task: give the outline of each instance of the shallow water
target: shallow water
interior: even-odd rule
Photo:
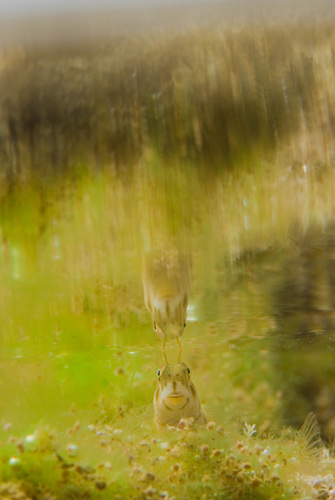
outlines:
[[[96,46],[75,56],[76,48],[48,54],[16,54],[7,60],[1,86],[11,95],[11,82],[16,80],[15,96],[0,128],[0,146],[4,171],[0,216],[0,444],[4,453],[0,460],[1,481],[39,484],[38,464],[42,464],[44,484],[76,484],[85,479],[99,492],[109,488],[110,498],[179,498],[193,498],[198,487],[205,498],[314,498],[335,486],[327,475],[332,473],[332,451],[315,457],[304,434],[282,429],[300,428],[309,412],[315,413],[324,443],[335,439],[334,355],[335,343],[335,192],[333,122],[333,31],[308,27],[229,33],[222,38],[221,30],[143,37],[143,60],[137,57],[137,40],[117,40],[94,56]],[[178,361],[179,347],[175,339],[167,339],[164,357],[162,337],[157,334],[168,325],[144,298],[143,263],[152,256],[180,256],[187,260],[187,283],[181,295],[181,310],[172,320],[181,322],[188,295],[187,324],[181,338],[181,360],[187,364],[209,423],[198,432],[184,423],[178,430],[156,430],[153,401],[158,368]],[[160,89],[155,87],[161,68],[161,49],[170,68]],[[46,493],[26,490],[26,496],[45,500],[58,488],[50,486]],[[180,65],[178,45],[181,36],[186,65]],[[108,114],[116,90],[121,102]],[[38,96],[45,113],[38,114],[33,104]],[[90,490],[85,482],[84,491],[63,498],[80,498]],[[195,57],[194,43],[201,52],[206,47],[207,57]],[[86,119],[97,112],[99,127]],[[277,54],[278,40],[284,40],[283,53]],[[233,66],[235,51],[245,55]],[[80,474],[69,482],[66,470]],[[328,479],[312,491],[315,480]],[[147,76],[148,60],[151,73],[150,88]],[[292,63],[288,71],[284,52]],[[227,73],[223,61],[234,69]],[[158,480],[157,492],[149,488]],[[48,88],[55,99],[50,104]],[[197,116],[205,116],[203,127]],[[96,111],[97,97],[102,106]]]
[[[300,426],[309,410],[315,411],[325,438],[333,438],[333,362],[334,342],[332,298],[332,227],[314,231],[312,241],[296,241],[294,251],[279,247],[251,250],[229,261],[223,255],[216,262],[194,251],[192,271],[193,275],[187,323],[181,342],[183,347],[182,359],[191,369],[192,377],[208,416],[218,422],[228,419],[251,422],[264,427],[263,432],[284,425]],[[121,311],[115,311],[111,300],[112,313],[106,306],[109,292],[107,283],[91,294],[78,286],[78,293],[73,297],[71,309],[55,304],[63,292],[55,287],[49,298],[33,283],[18,276],[15,265],[8,303],[12,316],[7,320],[12,332],[3,329],[1,357],[1,411],[4,437],[10,427],[13,433],[31,432],[42,423],[64,429],[75,419],[83,420],[88,424],[99,420],[114,421],[120,412],[133,412],[146,406],[153,419],[152,404],[157,369],[165,363],[162,348],[162,339],[152,330],[150,315],[145,309],[141,281],[141,268],[137,269],[137,296],[132,296],[131,287],[123,280],[124,289],[114,291],[116,300],[121,301]],[[177,362],[178,344],[172,339],[167,341],[166,354],[170,362]],[[99,415],[99,400],[108,400],[108,416]],[[20,312],[20,301],[27,292],[29,304]],[[197,269],[197,262],[202,262],[202,270]],[[322,271],[328,279],[322,281]]]
[[[312,457],[295,441],[273,441],[287,425],[299,429],[309,411],[315,412],[324,440],[331,440],[334,435],[334,398],[333,227],[328,216],[333,206],[333,173],[328,171],[325,183],[305,202],[315,182],[302,171],[301,177],[289,173],[285,186],[274,182],[274,171],[262,177],[251,176],[241,184],[238,175],[227,187],[225,178],[218,177],[210,197],[203,194],[201,182],[193,177],[192,196],[184,201],[184,178],[159,178],[160,192],[153,190],[151,198],[136,199],[135,190],[147,190],[146,180],[136,178],[127,187],[109,178],[92,177],[77,185],[74,193],[62,199],[42,235],[35,236],[34,221],[38,220],[38,199],[29,194],[31,213],[24,214],[30,224],[18,223],[19,203],[15,214],[7,213],[7,239],[3,238],[0,254],[2,259],[1,288],[0,442],[3,446],[3,478],[34,480],[35,461],[51,468],[42,481],[50,485],[63,460],[67,467],[89,466],[95,470],[95,493],[104,484],[113,498],[114,486],[121,498],[129,498],[129,490],[120,493],[119,488],[146,490],[154,474],[161,490],[176,494],[184,484],[186,497],[199,479],[205,486],[217,468],[210,466],[188,483],[178,476],[181,460],[192,461],[176,450],[164,455],[165,448],[175,450],[181,442],[198,450],[195,456],[211,445],[211,454],[242,455],[250,440],[256,439],[251,458],[263,470],[263,453],[279,455],[299,453],[299,469],[280,469],[274,457],[269,468],[273,477],[282,477],[285,485],[297,477],[308,477],[309,484],[329,472],[323,461],[316,476]],[[157,370],[164,365],[163,340],[153,329],[151,316],[144,303],[141,263],[150,246],[160,252],[181,250],[191,261],[191,283],[186,327],[181,338],[183,362],[188,365],[210,427],[200,432],[183,435],[158,433],[154,420],[153,397],[157,384]],[[179,350],[176,339],[167,339],[166,354],[169,363],[177,362]],[[286,197],[287,189],[305,194],[298,199],[300,212],[293,215],[291,199]],[[259,470],[252,467],[245,479],[248,488],[258,484]],[[210,496],[222,481],[216,477],[211,484]],[[147,479],[135,478],[144,471],[151,471]],[[176,185],[175,198],[169,199],[172,183]],[[195,213],[191,229],[184,221]],[[167,216],[165,203],[169,200],[172,215]],[[166,482],[171,466],[174,475]],[[197,201],[201,194],[202,204],[200,211]],[[129,202],[129,194],[133,196],[134,207]],[[250,197],[250,186],[257,195]]]

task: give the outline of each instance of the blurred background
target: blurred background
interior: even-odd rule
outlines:
[[[142,266],[144,255],[188,254],[192,273],[186,329],[182,337],[183,355],[206,410],[214,421],[246,421],[256,424],[262,437],[284,425],[300,426],[310,410],[316,414],[324,440],[335,439],[334,329],[335,325],[335,174],[335,55],[334,4],[331,0],[207,2],[87,2],[58,3],[27,2],[0,2],[0,419],[3,444],[11,428],[16,436],[46,424],[60,430],[73,426],[74,417],[88,425],[101,422],[127,428],[132,416],[141,422],[150,421],[157,369],[163,364],[162,342],[153,330],[151,317],[143,302]],[[173,359],[175,346],[169,343],[167,349]],[[93,451],[97,461],[101,460],[101,448]],[[92,451],[92,442],[87,442],[87,454]]]

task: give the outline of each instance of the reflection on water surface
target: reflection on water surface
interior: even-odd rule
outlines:
[[[247,252],[231,260],[224,248],[208,260],[203,252],[193,252],[193,283],[190,295],[191,318],[181,340],[183,348],[182,358],[191,366],[198,390],[209,413],[216,416],[234,413],[238,419],[250,416],[260,424],[301,424],[309,410],[315,411],[325,437],[333,436],[332,362],[334,346],[332,318],[332,225],[324,228],[300,236],[287,248],[278,246]],[[52,292],[46,284],[47,295],[37,290],[31,278],[18,279],[15,273],[6,301],[12,314],[19,306],[17,298],[28,291],[30,296],[28,303],[31,313],[15,316],[15,324],[8,323],[10,332],[3,332],[2,392],[2,413],[15,418],[15,408],[28,404],[37,419],[50,417],[53,411],[48,399],[50,388],[57,394],[54,407],[69,405],[69,397],[78,400],[81,391],[86,405],[91,406],[101,391],[111,398],[110,387],[121,383],[124,391],[135,391],[139,406],[150,404],[152,394],[149,388],[163,362],[162,341],[153,330],[150,316],[145,310],[141,287],[141,261],[134,273],[138,282],[133,289],[126,280],[114,290],[111,283],[98,282],[89,289],[80,285],[72,290],[71,307],[66,314],[60,310],[64,293],[61,284],[56,282]],[[166,355],[173,364],[178,359],[178,346],[171,341],[166,344]],[[135,406],[129,397],[119,395],[120,400],[125,397],[128,405]]]
[[[42,51],[16,51],[3,55],[1,87],[0,148],[2,171],[0,225],[0,307],[1,327],[0,404],[1,481],[10,478],[23,489],[22,477],[32,486],[37,465],[48,468],[46,483],[61,499],[68,484],[89,490],[93,499],[105,490],[122,498],[190,498],[198,488],[205,499],[225,490],[231,498],[323,498],[334,485],[331,479],[332,451],[311,451],[304,431],[282,430],[284,426],[300,427],[310,411],[315,413],[324,440],[335,438],[334,399],[334,177],[333,30],[320,22],[313,27],[301,25],[234,31],[208,30],[153,34],[136,39],[118,38],[103,46]],[[173,367],[180,359],[191,369],[192,380],[208,422],[197,430],[188,425],[159,433],[154,423],[153,397],[157,386],[157,371],[168,360]],[[177,405],[176,390],[167,402]],[[182,355],[178,346],[171,336],[182,342]]]

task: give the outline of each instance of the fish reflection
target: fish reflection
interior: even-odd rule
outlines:
[[[201,424],[205,423],[206,419],[202,410],[199,397],[195,387],[190,378],[190,371],[185,363],[181,362],[175,365],[166,364],[163,368],[158,370],[158,386],[154,395],[154,408],[156,421],[159,426],[170,425],[175,426],[184,418],[190,418],[194,419],[194,423]]]
[[[155,331],[164,337],[163,350],[164,351],[167,337],[176,338],[179,346],[179,361],[181,353],[181,346],[179,338],[183,333],[186,323],[186,312],[188,303],[190,287],[190,259],[182,255],[178,252],[173,253],[171,252],[156,258],[147,257],[144,262],[143,273],[143,277],[144,297],[146,306],[152,317]]]

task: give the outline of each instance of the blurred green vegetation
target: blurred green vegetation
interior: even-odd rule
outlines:
[[[207,170],[232,168],[237,162],[240,167],[270,153],[300,131],[322,127],[325,134],[332,133],[334,124],[332,86],[334,75],[332,64],[335,45],[332,22],[320,21],[312,25],[302,22],[236,30],[229,30],[218,27],[200,27],[181,31],[119,36],[109,42],[58,48],[19,48],[3,55],[0,82],[0,154],[3,174],[11,184],[16,179],[23,180],[32,177],[45,183],[46,176],[68,175],[75,177],[80,163],[94,170],[131,172],[131,167],[150,150],[154,150],[162,161],[171,160],[205,166]]]
[[[334,43],[333,26],[326,22],[313,25],[300,24],[243,30],[194,28],[182,33],[167,32],[116,38],[105,45],[43,50],[17,48],[3,55],[0,77],[0,126],[1,186],[0,223],[0,479],[0,497],[28,499],[73,498],[314,498],[325,493],[320,484],[313,489],[313,479],[329,474],[333,459],[314,455],[295,432],[290,437],[276,430],[286,418],[299,425],[310,408],[305,401],[296,405],[297,420],[286,414],[296,380],[307,375],[310,351],[301,349],[301,366],[294,364],[295,350],[281,357],[281,342],[290,349],[291,336],[285,337],[287,323],[274,322],[273,289],[279,282],[283,297],[291,287],[279,274],[286,268],[291,276],[297,265],[286,260],[292,253],[292,227],[304,230],[313,224],[325,231],[335,209],[334,148]],[[183,354],[211,423],[206,429],[158,433],[154,425],[152,404],[157,369],[163,364],[162,343],[152,331],[151,320],[144,306],[141,278],[142,258],[147,251],[173,248],[191,253],[193,278],[188,325],[183,336]],[[326,372],[319,376],[323,385],[331,372],[329,356],[319,355],[318,368],[327,360]],[[167,347],[169,357],[175,357],[173,344]]]

